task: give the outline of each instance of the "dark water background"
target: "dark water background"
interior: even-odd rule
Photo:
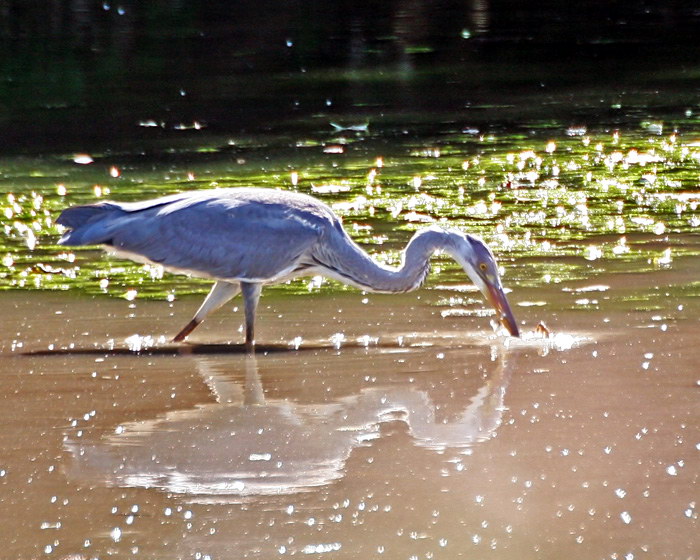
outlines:
[[[439,130],[443,121],[459,117],[517,129],[536,119],[558,119],[567,124],[619,125],[633,119],[674,112],[698,102],[700,74],[700,4],[690,1],[543,1],[401,1],[374,2],[276,1],[238,2],[212,1],[96,1],[42,2],[4,1],[0,3],[0,142],[5,153],[87,149],[139,149],[189,134],[173,128],[179,124],[198,122],[214,134],[257,133],[313,127],[319,116],[382,123],[388,137],[408,127],[414,132]],[[138,126],[149,119],[164,126]]]

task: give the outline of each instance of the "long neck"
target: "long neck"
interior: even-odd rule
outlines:
[[[347,236],[332,235],[324,246],[318,250],[317,262],[321,265],[327,275],[367,291],[396,293],[411,291],[421,286],[429,271],[429,259],[434,252],[447,246],[449,233],[439,228],[429,228],[417,232],[409,242],[404,251],[402,265],[397,268],[391,268],[376,262]]]

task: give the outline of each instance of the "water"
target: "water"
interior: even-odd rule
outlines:
[[[698,379],[695,362],[696,298],[667,299],[656,310],[569,309],[571,293],[550,285],[540,290],[548,306],[518,308],[526,324],[549,318],[550,338],[528,332],[521,342],[495,337],[480,318],[443,316],[437,289],[407,296],[371,296],[366,304],[361,294],[264,298],[260,323],[262,339],[275,342],[280,351],[259,352],[255,357],[219,352],[125,355],[106,350],[138,332],[156,339],[174,333],[197,303],[189,298],[174,305],[36,294],[29,298],[3,294],[3,394],[2,523],[8,554],[18,558],[50,552],[58,557],[161,557],[272,557],[313,552],[339,558],[385,554],[391,557],[476,555],[497,558],[537,558],[580,549],[593,556],[695,557],[698,428],[695,400]],[[611,283],[610,292],[623,301],[630,292],[655,291],[661,279],[676,280],[687,271],[681,262],[676,271]],[[201,327],[200,341],[237,339],[237,320],[223,312]],[[305,337],[300,350],[281,351],[296,335]],[[335,350],[329,339],[337,332],[345,334],[346,346]],[[51,347],[68,352],[31,355]],[[363,335],[380,339],[364,348]]]
[[[334,558],[698,558],[698,375],[700,102],[696,85],[697,13],[691,3],[647,4],[645,10],[585,6],[585,15],[552,5],[535,12],[481,3],[431,2],[330,12],[307,2],[259,18],[260,9],[228,10],[214,2],[142,6],[101,3],[6,10],[0,37],[3,154],[0,158],[0,368],[0,543],[7,558],[274,558],[295,555]],[[191,317],[208,288],[208,283],[105,257],[95,250],[60,248],[54,218],[66,205],[112,199],[131,200],[189,189],[247,185],[312,193],[334,207],[352,236],[383,262],[397,263],[404,243],[424,224],[439,223],[479,233],[495,250],[523,336],[519,341],[494,333],[491,314],[455,263],[437,256],[427,286],[409,295],[367,295],[315,277],[265,290],[258,315],[259,352],[252,358],[242,351],[241,309],[218,311],[183,346],[169,342]]]

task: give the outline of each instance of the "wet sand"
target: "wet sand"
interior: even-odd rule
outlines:
[[[516,290],[511,297],[527,336],[519,341],[494,335],[487,317],[467,316],[438,302],[450,294],[433,288],[402,296],[372,296],[355,292],[282,298],[271,292],[262,299],[259,336],[263,345],[254,358],[220,345],[240,341],[240,313],[220,311],[192,335],[195,352],[167,342],[198,306],[196,297],[168,302],[134,302],[57,293],[3,293],[0,350],[1,401],[0,518],[4,558],[274,558],[295,555],[329,558],[698,558],[699,389],[698,298],[692,283],[698,268],[692,259],[677,259],[672,269],[643,274],[610,274],[587,283],[544,285],[538,290]],[[551,338],[532,333],[539,319],[548,323]],[[684,291],[664,289],[680,283],[692,287]]]

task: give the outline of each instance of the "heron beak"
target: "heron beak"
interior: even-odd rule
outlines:
[[[488,290],[486,294],[491,304],[496,310],[500,323],[507,329],[511,336],[518,337],[520,336],[518,327],[508,301],[502,287],[490,283],[487,284]]]

